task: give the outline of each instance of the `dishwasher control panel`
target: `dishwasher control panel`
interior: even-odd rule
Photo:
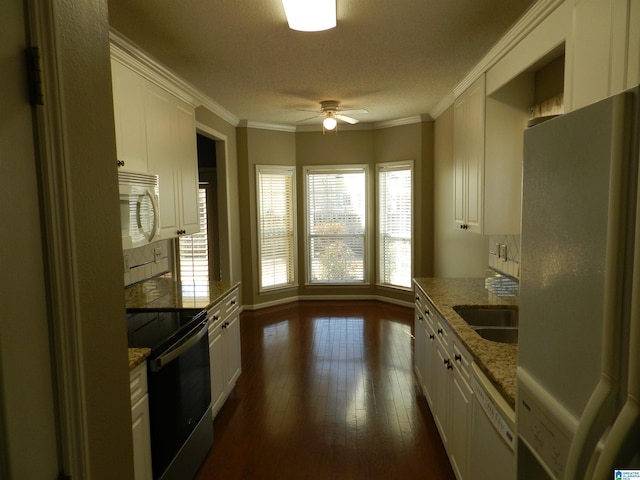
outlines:
[[[502,439],[509,447],[513,451],[515,448],[516,439],[513,430],[505,419],[502,412],[494,402],[488,393],[478,379],[477,375],[473,375],[473,387],[474,393],[478,402],[486,414],[491,423],[500,435]]]

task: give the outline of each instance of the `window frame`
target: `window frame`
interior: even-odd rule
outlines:
[[[298,285],[297,220],[296,170],[296,166],[257,164],[255,168],[256,213],[257,251],[258,291],[261,293],[273,292],[297,287]],[[261,194],[261,186],[260,175],[263,173],[269,173],[291,177],[291,195],[292,255],[292,263],[291,267],[293,276],[290,282],[266,286],[263,286],[262,269],[262,241],[263,239],[261,225],[261,211],[262,207]]]
[[[414,276],[415,240],[415,203],[414,199],[415,185],[414,160],[403,160],[401,161],[388,162],[376,164],[376,210],[375,214],[376,218],[376,248],[377,252],[376,259],[376,284],[383,287],[407,291],[411,291],[412,287],[411,283]],[[382,277],[383,269],[384,253],[381,228],[382,222],[381,210],[382,206],[381,175],[382,171],[394,171],[409,170],[411,174],[411,192],[410,196],[411,202],[410,222],[411,228],[410,249],[411,247],[410,270],[409,286],[393,284],[385,282]]]
[[[313,165],[303,166],[303,197],[305,217],[304,234],[304,251],[306,271],[305,278],[305,286],[319,287],[326,286],[341,286],[352,287],[367,286],[371,284],[370,277],[370,233],[371,213],[369,210],[371,192],[369,184],[369,166],[366,164],[346,164],[342,165],[329,165],[323,166]],[[310,254],[311,246],[309,201],[308,180],[310,174],[319,174],[346,173],[364,173],[364,220],[365,222],[362,237],[363,237],[363,281],[345,282],[332,281],[330,282],[320,282],[312,280],[312,260]]]

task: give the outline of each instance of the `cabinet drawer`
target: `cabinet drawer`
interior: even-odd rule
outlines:
[[[238,302],[238,290],[236,289],[223,300],[224,305],[224,310],[223,315],[226,319],[233,314],[239,307]]]
[[[466,381],[470,384],[471,370],[471,357],[465,348],[461,345],[459,343],[457,339],[455,339],[452,346],[454,365]]]
[[[218,303],[209,309],[207,313],[209,320],[209,333],[211,333],[213,329],[217,326],[217,324],[221,322],[223,318],[223,311],[222,304]]]
[[[131,404],[134,405],[146,394],[148,390],[147,383],[147,374],[146,369],[147,367],[146,362],[144,362],[134,368],[130,373],[130,384]]]
[[[450,334],[448,324],[443,320],[436,316],[436,328],[435,326],[436,336],[439,341],[446,350],[449,351]]]

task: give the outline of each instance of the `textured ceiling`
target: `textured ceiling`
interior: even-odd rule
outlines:
[[[306,33],[289,30],[281,0],[109,0],[109,14],[111,26],[242,121],[294,126],[311,115],[296,109],[319,109],[319,102],[328,99],[340,100],[342,108],[366,108],[370,113],[352,115],[365,123],[385,122],[426,114],[456,86],[502,35],[532,4],[533,0],[337,0],[337,28],[322,32]]]

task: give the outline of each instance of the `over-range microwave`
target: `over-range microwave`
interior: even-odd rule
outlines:
[[[119,193],[122,239],[123,250],[142,246],[158,240],[160,227],[158,201],[159,196],[158,175],[124,170],[119,170]]]

